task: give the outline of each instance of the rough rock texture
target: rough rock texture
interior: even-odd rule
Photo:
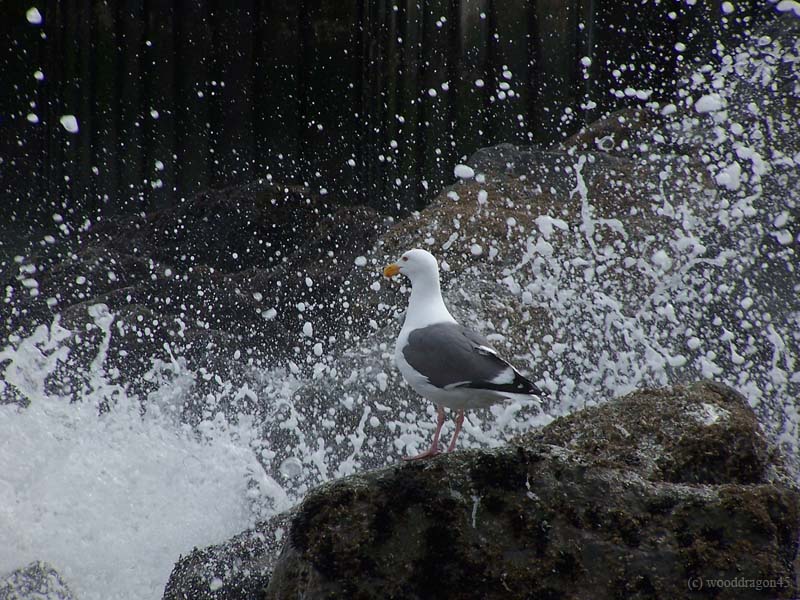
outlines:
[[[587,408],[493,450],[466,450],[420,462],[396,465],[327,483],[309,493],[288,517],[287,540],[270,576],[271,557],[248,557],[247,565],[262,565],[262,571],[238,577],[236,592],[192,595],[194,579],[184,577],[209,551],[196,551],[176,566],[165,598],[598,598],[794,598],[797,593],[797,557],[800,532],[800,491],[788,479],[765,439],[744,397],[720,384],[702,382],[683,387],[639,391],[597,407]],[[212,549],[211,553],[230,552],[229,562],[237,563],[241,554],[233,544]],[[771,580],[759,589],[744,587],[749,580]],[[726,580],[728,588],[714,589],[710,580]]]
[[[597,407],[592,407],[556,420],[542,431],[527,434],[516,441],[523,444],[538,442],[565,447],[591,459],[592,466],[632,470],[648,480],[690,484],[758,484],[778,477],[773,467],[779,460],[760,433],[757,421],[745,398],[727,386],[709,381],[682,389],[679,393],[645,390]]]
[[[15,571],[0,579],[0,600],[75,600],[75,597],[60,575],[52,566],[45,562],[37,561]]]
[[[201,549],[196,549],[186,556],[179,559],[171,574],[163,596],[164,600],[249,600],[263,595],[269,582],[271,573],[282,546],[288,523],[294,513],[290,510],[259,524],[251,530],[246,531],[221,544]]]
[[[512,445],[490,451],[467,451],[425,462],[394,467],[332,483],[309,493],[292,521],[289,542],[277,564],[266,597],[446,598],[546,598],[685,597],[691,579],[774,579],[787,585],[766,590],[704,590],[707,597],[793,597],[796,591],[795,561],[800,530],[800,495],[776,473],[755,420],[744,399],[726,387],[702,383],[685,388],[643,391],[555,422],[538,435],[525,436]]]

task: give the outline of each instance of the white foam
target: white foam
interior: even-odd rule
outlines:
[[[476,175],[473,169],[467,165],[461,164],[457,164],[454,169],[454,177],[462,179],[471,179]]]

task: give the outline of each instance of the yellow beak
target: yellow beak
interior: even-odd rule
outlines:
[[[383,273],[385,277],[392,277],[396,275],[400,272],[400,266],[395,263],[393,263],[383,268]]]

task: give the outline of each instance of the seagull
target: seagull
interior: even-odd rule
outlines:
[[[438,263],[432,254],[422,249],[413,249],[404,253],[399,260],[385,267],[382,274],[389,278],[401,273],[411,281],[412,289],[403,327],[398,335],[395,348],[395,361],[403,377],[415,391],[432,402],[437,408],[437,423],[430,449],[418,455],[404,458],[404,460],[416,460],[436,456],[439,452],[439,437],[445,418],[444,407],[456,410],[455,429],[447,451],[453,452],[463,423],[465,409],[484,408],[504,399],[531,399],[538,391],[534,383],[525,378],[511,365],[500,357],[483,336],[457,323],[448,310],[441,295]]]

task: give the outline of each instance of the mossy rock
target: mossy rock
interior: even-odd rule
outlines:
[[[664,598],[695,597],[689,585],[697,581],[772,580],[780,587],[701,589],[696,597],[739,598],[793,597],[796,592],[797,539],[800,532],[800,494],[776,462],[744,398],[726,386],[703,382],[685,387],[641,391],[553,422],[540,433],[522,436],[509,445],[491,450],[467,450],[416,463],[396,465],[320,486],[307,496],[290,521],[291,531],[264,596],[268,598]]]
[[[725,483],[752,484],[768,482],[773,475],[773,465],[778,459],[771,450],[746,399],[731,388],[714,382],[706,381],[687,386],[638,391],[603,405],[586,409],[555,421],[541,431],[525,435],[520,443],[535,441],[562,446],[578,452],[593,465],[635,471],[649,480],[682,483],[720,484]]]

